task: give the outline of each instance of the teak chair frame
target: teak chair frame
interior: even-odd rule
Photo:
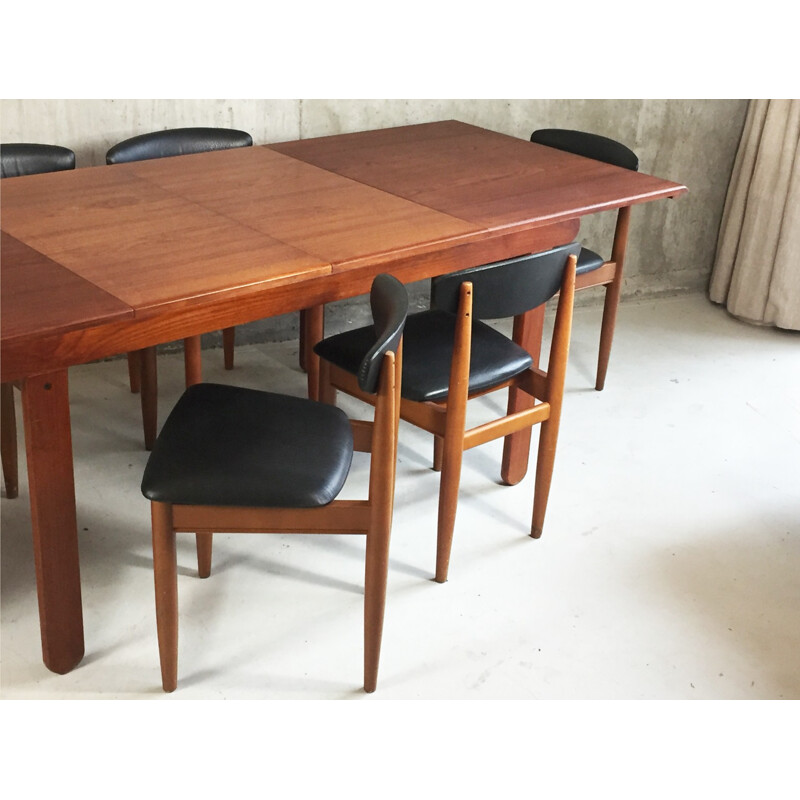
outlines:
[[[373,421],[350,420],[356,451],[371,453],[368,500],[334,500],[326,506],[311,508],[243,508],[223,506],[188,505],[152,502],[151,507],[157,626],[163,689],[169,693],[177,688],[178,626],[176,537],[177,532],[194,532],[196,536],[199,577],[208,578],[211,570],[213,533],[224,531],[251,533],[329,533],[366,535],[364,622],[364,691],[373,692],[376,688],[383,627],[388,570],[388,557],[395,487],[402,348],[399,344],[396,354],[389,351],[383,357],[378,389],[375,395],[369,395],[375,408]]]
[[[569,255],[560,290],[547,372],[533,365],[513,378],[490,388],[472,393],[468,392],[472,327],[472,282],[461,283],[454,345],[447,400],[439,402],[419,402],[400,397],[400,418],[434,435],[434,469],[441,472],[439,498],[435,582],[447,581],[454,529],[463,451],[541,423],[536,470],[531,537],[540,539],[553,473],[571,333],[574,301],[576,256]],[[465,428],[468,400],[506,388],[518,398],[504,416],[472,428]],[[368,403],[373,399],[361,390],[350,372],[322,359],[320,367],[320,401],[335,404],[337,389]],[[519,395],[527,396],[527,402],[518,400]]]
[[[599,392],[604,388],[613,340],[623,280],[623,273],[629,230],[631,206],[626,206],[618,209],[612,244],[611,256],[598,267],[578,275],[576,281],[576,290],[602,286],[605,290],[604,305],[600,336],[595,388]],[[561,150],[630,170],[638,170],[639,164],[638,156],[624,144],[613,139],[589,132],[563,129],[537,129],[530,135],[531,142]]]

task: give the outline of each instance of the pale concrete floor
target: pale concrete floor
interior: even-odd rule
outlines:
[[[528,538],[533,474],[515,488],[498,485],[499,443],[466,453],[449,583],[433,583],[438,476],[429,469],[430,439],[402,424],[386,618],[379,685],[371,701],[417,699],[798,699],[800,690],[800,335],[741,324],[699,295],[622,304],[606,391],[592,391],[600,308],[577,309],[561,437],[544,538]],[[24,459],[19,499],[2,501],[2,694],[3,698],[270,699],[368,699],[361,690],[363,539],[353,537],[216,535],[213,575],[206,581],[196,578],[192,536],[183,535],[179,545],[180,655],[178,692],[168,697],[161,692],[154,613],[148,504],[138,490],[147,455],[142,446],[138,399],[127,390],[126,364],[115,360],[70,371],[86,646],[85,661],[67,676],[54,675],[42,666]],[[221,370],[221,350],[203,354],[207,379],[303,394],[305,377],[297,369],[296,342],[240,347],[235,372]],[[182,357],[159,358],[161,420],[182,391]],[[366,457],[359,456],[346,494],[357,497],[364,488]],[[500,400],[483,400],[475,411],[501,407]]]

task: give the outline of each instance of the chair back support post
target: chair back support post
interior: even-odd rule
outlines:
[[[547,401],[551,406],[551,420],[559,415],[566,375],[566,371],[571,334],[575,291],[575,276],[577,259],[576,255],[570,255],[564,270],[562,285],[559,296],[547,371]]]
[[[374,420],[372,424],[372,437],[369,491],[369,499],[373,515],[388,512],[388,518],[391,519],[397,438],[397,418],[398,414],[397,387],[399,380],[396,355],[389,350],[383,357],[380,381],[374,404]]]
[[[370,521],[367,533],[365,567],[364,634],[364,691],[370,693],[376,689],[383,630],[390,541],[395,487],[399,400],[398,392],[400,380],[399,361],[394,352],[388,350],[383,357],[378,389],[375,399],[369,489],[369,505]]]

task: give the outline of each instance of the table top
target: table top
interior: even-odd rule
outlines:
[[[413,280],[574,239],[580,215],[685,193],[680,184],[621,169],[458,122],[450,121],[8,179],[2,181],[2,380],[97,358],[364,292],[377,271],[391,271],[403,280]]]
[[[684,193],[685,186],[648,175],[627,170],[453,120],[288,142],[270,146],[277,151],[488,229],[539,225]]]

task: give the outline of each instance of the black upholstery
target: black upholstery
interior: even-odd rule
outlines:
[[[167,419],[156,441],[144,473],[141,492],[150,500],[177,504],[304,508],[325,505],[339,494],[350,468],[353,450],[351,430],[346,415],[337,408],[305,399],[231,386],[201,383],[187,389]]]
[[[9,143],[0,145],[0,177],[7,178],[36,174],[74,169],[76,161],[74,152],[67,148],[55,145],[28,143]]]
[[[431,284],[431,307],[453,312],[457,311],[461,284],[468,280],[473,286],[473,317],[480,320],[512,317],[543,304],[557,293],[561,285],[564,266],[567,256],[578,252],[578,245],[564,245],[552,250],[491,263],[434,278]]]
[[[448,391],[449,368],[452,358],[456,317],[453,313],[437,310],[409,315],[404,332],[403,349],[402,396],[415,401],[434,401],[446,398]],[[533,361],[526,351],[486,324],[476,320],[473,326],[473,357],[471,362],[469,386],[471,391],[477,391],[502,382],[529,367]],[[315,352],[321,357],[349,372],[355,374],[370,339],[370,329],[366,327],[330,337],[315,345]]]
[[[638,172],[638,158],[635,153],[621,143],[607,137],[587,132],[564,129],[541,129],[533,132],[530,138],[531,142],[601,161],[616,166]],[[584,248],[579,255],[576,272],[577,276],[590,272],[602,266],[605,262],[602,256],[593,251]]]
[[[381,274],[374,279],[370,295],[370,301],[373,318],[373,343],[369,345],[365,355],[359,365],[357,374],[360,388],[369,393],[376,393],[383,356],[387,351],[397,352],[397,347],[402,336],[408,313],[408,295],[404,285],[391,275]]]
[[[538,129],[531,134],[530,141],[564,151],[601,161],[616,166],[638,172],[639,161],[635,153],[626,146],[615,140],[597,134],[581,131],[562,129]]]
[[[455,313],[459,287],[465,280],[473,283],[473,319],[469,385],[470,394],[495,386],[522,372],[533,364],[531,357],[523,348],[480,320],[514,316],[549,300],[560,289],[566,257],[571,254],[578,254],[579,244],[570,244],[543,253],[529,255],[435,278],[432,283],[432,309],[408,316],[403,338],[402,397],[416,401],[439,401],[447,397],[456,321]],[[315,345],[315,352],[322,358],[354,374],[370,342],[371,330],[367,327],[329,337]]]
[[[165,130],[139,135],[118,143],[108,150],[106,157],[106,164],[114,164],[191,154],[210,151],[250,146],[254,143],[250,134],[239,130],[220,128],[192,127]]]
[[[352,432],[346,415],[336,407],[306,399],[243,388],[213,384],[197,384],[186,390],[159,432],[144,473],[141,490],[149,500],[176,504],[257,507],[306,508],[322,506],[332,501],[341,490],[350,468],[353,451]],[[372,297],[376,320],[357,371],[372,380],[372,363],[381,361],[387,350],[395,351],[403,330],[408,304],[406,288],[390,275],[377,276],[373,284]],[[377,377],[368,389],[364,390],[375,392]]]
[[[597,269],[605,263],[603,257],[584,246],[578,256],[576,271],[576,275],[587,273]]]

